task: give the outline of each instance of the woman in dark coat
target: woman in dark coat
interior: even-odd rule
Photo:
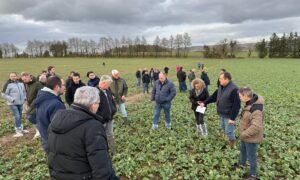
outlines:
[[[205,88],[205,84],[203,80],[199,79],[194,79],[192,82],[192,91],[191,89],[189,98],[192,104],[192,109],[194,112],[197,125],[197,133],[202,136],[206,136],[208,135],[207,126],[204,122],[204,113],[197,112],[196,110],[199,105],[206,100],[209,96],[207,89]]]

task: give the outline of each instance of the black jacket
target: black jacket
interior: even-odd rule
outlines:
[[[49,147],[48,162],[51,179],[95,179],[99,180],[118,179],[112,167],[112,163],[108,151],[108,145],[102,117],[92,113],[84,106],[73,103],[70,109],[57,111],[48,129],[49,137]]]
[[[192,108],[191,106],[192,110],[194,110],[195,111],[198,105],[197,101],[201,101],[204,102],[209,96],[209,94],[206,88],[204,88],[202,92],[197,97],[195,89],[193,89],[190,91],[190,95],[189,98],[192,104]]]
[[[105,90],[107,95],[107,96],[105,95],[104,90],[102,90],[98,88],[99,90],[100,102],[99,107],[96,114],[97,114],[103,117],[105,123],[108,122],[113,119],[113,117],[115,114],[117,110],[114,100],[112,98],[112,94],[110,90]]]
[[[95,76],[95,78],[93,79],[89,79],[88,84],[88,86],[95,87],[97,87],[100,81],[99,77]]]
[[[202,73],[201,76],[201,78],[204,82],[206,86],[210,85],[210,80],[207,74],[208,73]]]
[[[77,89],[83,86],[85,86],[85,84],[80,81],[79,84],[74,84],[74,82],[73,82],[68,86],[65,94],[65,98],[66,102],[70,105],[72,104],[74,100],[74,96]]]
[[[148,74],[144,74],[142,78],[142,82],[145,83],[149,84],[150,82],[150,75]]]
[[[136,78],[141,78],[141,71],[137,70],[139,71],[136,71]]]
[[[185,72],[181,70],[179,72],[178,70],[177,77],[179,82],[185,82],[186,78],[186,72]]]

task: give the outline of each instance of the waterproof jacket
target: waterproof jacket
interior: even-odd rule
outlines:
[[[110,89],[114,98],[115,103],[118,104],[124,103],[123,99],[122,101],[121,98],[123,96],[127,96],[128,88],[128,87],[125,80],[124,79],[119,77],[118,79],[113,78],[112,77],[113,81],[110,86]]]
[[[201,78],[204,82],[206,86],[210,85],[210,80],[207,74],[207,73],[202,72],[201,77]]]
[[[33,102],[33,107],[37,108],[36,109],[36,119],[39,131],[41,136],[43,148],[47,153],[48,151],[48,139],[47,130],[50,123],[55,113],[60,109],[65,109],[65,107],[60,97],[54,94],[49,88],[45,87],[43,89],[39,91],[36,98]]]
[[[254,95],[252,99],[248,102],[245,105],[241,112],[241,117],[239,127],[238,127],[240,139],[246,142],[251,143],[260,143],[263,139],[263,132],[264,114],[264,110],[263,108],[264,104],[264,100],[261,96],[255,95]]]
[[[69,106],[70,105],[72,104],[74,100],[74,96],[77,89],[83,86],[85,86],[85,84],[81,82],[81,81],[80,79],[79,84],[75,84],[74,82],[71,83],[67,89],[65,95],[65,99]]]
[[[23,83],[18,81],[18,80],[16,81],[8,80],[4,86],[2,92],[2,97],[6,100],[8,105],[20,105],[24,104],[24,103],[26,99],[26,93],[25,88]]]
[[[145,83],[149,84],[150,82],[150,75],[148,74],[144,74],[142,77],[142,82]]]
[[[88,86],[95,87],[97,87],[100,81],[99,77],[95,76],[95,78],[93,79],[89,79],[88,84]]]
[[[177,77],[179,82],[185,82],[186,78],[186,72],[185,72],[181,70],[179,72],[178,70]]]
[[[99,107],[96,114],[100,115],[103,119],[105,123],[106,123],[112,120],[117,110],[114,100],[113,100],[111,91],[109,89],[105,90],[104,90],[97,88],[99,89],[99,93],[100,101]]]
[[[49,135],[49,147],[48,162],[51,179],[72,179],[77,180],[87,179],[102,180],[119,179],[114,172],[108,150],[108,144],[102,117],[93,113],[87,108],[79,104],[73,103],[69,109],[65,110],[59,110],[54,117],[48,129]]]
[[[26,91],[27,101],[29,108],[27,112],[27,114],[34,114],[36,113],[36,109],[32,107],[32,104],[33,100],[37,97],[38,91],[42,89],[43,87],[43,85],[38,81],[34,78],[32,78],[32,81],[28,83],[25,83],[25,87]]]
[[[204,102],[209,96],[209,94],[206,88],[204,88],[202,92],[197,96],[196,91],[195,89],[190,90],[190,94],[189,98],[192,104],[191,110],[192,109],[194,111],[196,110],[197,106],[199,106],[197,102],[200,101]]]
[[[154,86],[152,92],[151,100],[157,102],[155,103],[161,104],[165,103],[170,102],[173,100],[176,95],[176,89],[174,85],[170,80],[166,79],[166,81],[162,84],[159,80],[155,81]]]

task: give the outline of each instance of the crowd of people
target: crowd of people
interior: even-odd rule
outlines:
[[[118,179],[113,169],[109,151],[114,156],[117,152],[114,134],[114,115],[119,111],[126,127],[130,129],[130,124],[127,116],[126,103],[128,87],[125,79],[121,78],[118,70],[112,70],[111,75],[103,75],[99,77],[92,71],[87,72],[87,85],[81,81],[80,73],[72,71],[66,81],[61,77],[55,74],[55,66],[49,66],[48,71],[44,71],[36,77],[27,72],[21,72],[20,80],[15,72],[9,73],[9,79],[3,87],[2,96],[7,102],[14,116],[16,138],[22,137],[24,133],[29,133],[22,126],[22,115],[23,105],[26,104],[26,118],[34,125],[36,132],[34,139],[40,137],[43,149],[47,155],[51,179]],[[264,101],[262,97],[254,93],[252,89],[248,87],[239,88],[232,80],[231,74],[222,68],[218,77],[217,88],[212,95],[209,95],[208,88],[210,84],[207,67],[201,64],[201,76],[197,78],[195,69],[191,69],[188,75],[189,85],[189,98],[195,117],[197,135],[204,137],[208,136],[208,125],[205,121],[205,110],[210,103],[216,103],[216,109],[220,119],[220,126],[223,132],[223,138],[231,148],[235,148],[237,138],[234,132],[237,117],[240,113],[240,123],[238,129],[240,142],[240,161],[232,165],[231,170],[245,167],[246,161],[250,160],[250,174],[245,178],[252,179],[257,179],[257,148],[263,137]],[[143,82],[144,93],[149,93],[149,85],[153,87],[151,94],[151,99],[154,103],[154,112],[151,129],[155,131],[159,129],[160,113],[163,108],[165,116],[165,128],[172,129],[171,107],[176,91],[175,84],[168,78],[169,68],[165,67],[161,73],[158,69],[151,68],[149,72],[147,68],[137,70],[135,74],[136,78],[136,86],[140,88]],[[177,66],[176,70],[179,87],[179,91],[183,93],[187,92],[186,73],[182,66]],[[65,93],[65,103],[59,97]],[[245,103],[241,112],[241,102]]]

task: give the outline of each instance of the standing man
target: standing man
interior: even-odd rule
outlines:
[[[59,109],[65,109],[65,107],[60,97],[65,91],[65,84],[64,80],[57,76],[52,76],[47,79],[46,87],[45,87],[39,91],[36,98],[33,102],[33,106],[36,107],[36,118],[38,126],[42,141],[42,145],[45,152],[48,153],[48,139],[47,130],[50,123],[51,122],[54,115]]]
[[[250,175],[245,179],[258,179],[257,174],[257,150],[259,143],[261,143],[263,139],[263,129],[264,113],[263,109],[264,104],[264,100],[261,96],[254,94],[252,90],[248,87],[244,87],[239,89],[238,93],[241,101],[246,103],[241,112],[241,118],[240,123],[238,128],[239,132],[239,136],[241,141],[240,146],[240,157],[239,162],[234,164],[232,168],[234,170],[239,167],[245,167],[247,159],[250,161]]]
[[[13,137],[22,137],[24,133],[28,133],[28,131],[23,129],[22,120],[22,108],[26,98],[26,93],[25,89],[24,84],[18,81],[18,78],[16,73],[15,72],[11,72],[9,76],[9,79],[3,87],[2,93],[2,97],[6,100],[13,114],[14,118],[14,125],[16,133]]]
[[[179,83],[179,88],[180,92],[185,92],[187,89],[186,84],[185,80],[186,82],[186,72],[183,71],[183,67],[180,67],[179,71],[177,72],[177,76]]]
[[[69,106],[73,103],[74,99],[74,95],[76,91],[76,89],[80,87],[85,86],[85,84],[81,82],[80,75],[79,73],[73,73],[72,81],[70,85],[67,88],[65,96],[66,101]]]
[[[158,125],[160,116],[161,109],[164,109],[166,123],[165,121],[165,127],[169,129],[171,128],[171,120],[170,116],[171,102],[174,98],[176,95],[176,89],[174,85],[171,81],[167,79],[167,77],[165,73],[160,73],[159,76],[159,80],[154,83],[151,100],[156,102],[155,103],[155,107],[154,116],[152,127],[153,131],[154,130],[158,129]]]
[[[237,91],[238,93],[238,88],[231,80],[231,75],[229,72],[225,72],[219,76],[220,85],[216,91],[209,98],[204,101],[205,102],[200,104],[203,106],[212,103],[216,102],[217,110],[217,112],[220,117],[221,128],[222,128],[224,133],[223,136],[225,140],[229,139],[228,143],[229,143],[230,147],[233,148],[235,147],[236,139],[234,132],[235,120],[238,115],[240,108],[240,101]]]
[[[123,119],[126,126],[127,127],[129,126],[129,122],[128,121],[126,108],[125,103],[128,90],[128,87],[125,80],[119,76],[119,71],[117,70],[112,70],[112,78],[113,82],[110,87],[110,88],[112,92],[113,98],[115,102],[119,107],[119,109],[121,112],[122,119]]]
[[[116,112],[116,107],[114,101],[112,97],[112,94],[109,88],[112,82],[113,82],[111,77],[107,75],[103,75],[102,77],[101,75],[100,81],[98,87],[99,91],[100,101],[99,107],[96,114],[97,114],[103,117],[105,130],[108,141],[109,148],[110,148],[113,155],[117,154],[116,153],[115,141],[114,137],[113,126],[114,122],[113,117]]]
[[[98,90],[93,87],[86,86],[78,89],[75,94],[74,102],[68,110],[61,110],[56,113],[48,129],[49,137],[49,148],[48,161],[49,171],[51,179],[68,180],[77,179],[112,180],[119,179],[115,174],[112,165],[111,158],[109,157],[106,134],[102,123],[103,119],[99,116],[95,114],[99,106],[99,101]]]
[[[146,70],[142,77],[143,86],[143,90],[144,94],[149,93],[149,89],[150,77],[148,71],[149,70]]]
[[[31,123],[35,125],[36,133],[34,136],[34,139],[40,137],[40,134],[38,130],[36,119],[36,107],[35,109],[32,105],[32,103],[37,96],[39,89],[40,91],[43,87],[43,85],[28,73],[26,72],[22,72],[21,74],[21,78],[23,82],[25,85],[27,101],[29,109],[28,108],[27,114],[27,118]],[[39,79],[40,78],[43,76],[45,77],[45,75],[40,75]]]
[[[191,69],[189,75],[188,74],[189,84],[190,90],[192,90],[192,81],[196,78],[195,73],[195,69]]]

